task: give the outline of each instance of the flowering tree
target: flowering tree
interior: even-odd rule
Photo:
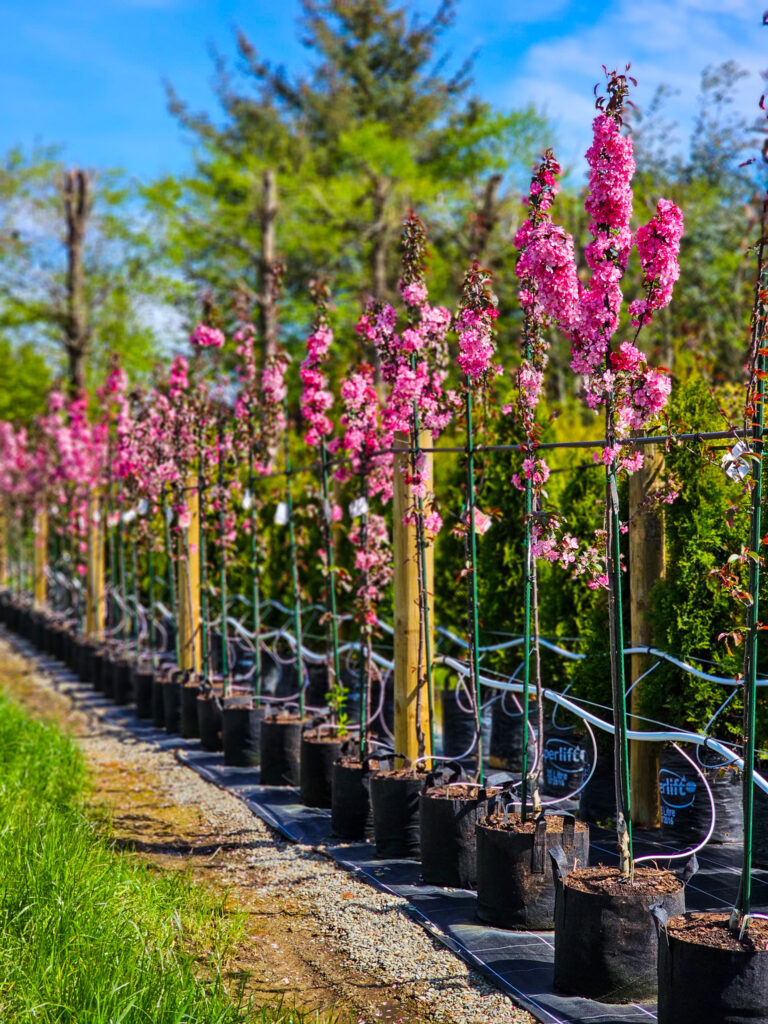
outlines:
[[[623,454],[623,445],[632,430],[643,428],[665,405],[670,389],[670,379],[660,370],[650,368],[636,344],[641,328],[670,300],[679,272],[677,259],[683,227],[682,214],[673,203],[660,199],[653,219],[634,234],[631,227],[633,159],[631,138],[622,134],[622,112],[631,79],[614,71],[607,73],[606,96],[598,96],[592,143],[586,155],[590,170],[588,194],[585,203],[592,240],[585,249],[585,258],[592,275],[585,285],[578,277],[572,237],[549,218],[558,170],[550,153],[534,176],[530,192],[530,215],[514,240],[522,251],[516,270],[524,285],[521,295],[526,324],[524,361],[518,380],[527,450],[523,476],[540,487],[547,475],[541,460],[534,457],[534,412],[541,386],[542,357],[539,328],[546,318],[558,325],[571,340],[571,369],[584,379],[583,397],[591,409],[604,408],[606,444],[597,459],[606,466],[606,510],[604,527],[597,535],[597,543],[577,565],[577,571],[592,562],[592,583],[608,588],[615,740],[617,819],[622,874],[631,875],[633,868],[629,797],[628,753],[621,603],[620,519],[616,481],[618,468],[633,470],[643,463],[641,453]],[[621,283],[633,245],[638,248],[646,296],[630,304],[628,312],[635,328],[634,338],[614,348],[612,340],[619,326],[622,297]],[[550,539],[545,543],[542,529],[529,531],[530,551],[569,564],[573,547],[571,538],[558,546],[552,539],[550,518]],[[536,511],[531,503],[528,518]]]

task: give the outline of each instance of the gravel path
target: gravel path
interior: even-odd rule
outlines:
[[[117,841],[163,867],[191,867],[194,874],[226,892],[229,906],[245,912],[247,940],[229,971],[251,990],[271,999],[278,995],[307,1008],[350,1010],[358,1024],[536,1024],[534,1019],[426,933],[405,913],[406,900],[376,891],[310,848],[285,842],[235,797],[221,791],[178,762],[173,754],[146,743],[104,716],[110,708],[94,706],[76,685],[63,683],[22,655],[16,641],[0,631],[0,683],[36,713],[55,718],[70,728],[96,771],[97,799],[111,807]]]

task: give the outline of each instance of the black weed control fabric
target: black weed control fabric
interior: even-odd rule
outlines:
[[[109,706],[108,718],[145,740],[175,751],[179,759],[207,780],[241,798],[259,817],[290,840],[317,847],[358,878],[408,901],[408,912],[434,937],[457,954],[545,1024],[646,1024],[656,1020],[655,1005],[612,1006],[553,992],[553,933],[514,932],[481,925],[475,918],[476,895],[470,891],[429,886],[420,882],[420,864],[413,860],[383,860],[376,857],[372,843],[344,843],[331,836],[330,811],[306,808],[299,802],[298,789],[260,786],[258,768],[225,767],[222,755],[202,751],[199,742],[172,736],[138,719],[130,709],[118,708],[51,659],[38,656],[31,647],[13,637],[13,645],[52,674],[58,688],[71,692],[79,701]],[[692,910],[716,910],[731,907],[737,895],[741,848],[737,845],[710,846],[698,855],[700,868],[687,887],[687,907]],[[604,863],[616,862],[614,834],[592,827],[591,860]],[[658,854],[660,866],[665,866],[664,855],[675,852],[674,848],[639,832],[635,832],[635,855]],[[755,871],[753,886],[754,910],[768,913],[768,871]]]

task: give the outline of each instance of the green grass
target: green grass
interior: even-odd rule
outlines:
[[[23,711],[0,695],[0,1020],[5,1024],[226,1024],[301,1024],[317,1018],[291,1009],[252,1006],[237,993],[228,993],[221,978],[227,954],[239,937],[239,922],[224,914],[221,899],[177,872],[162,874],[111,847],[103,827],[86,808],[87,772],[75,744],[54,726],[27,719]]]

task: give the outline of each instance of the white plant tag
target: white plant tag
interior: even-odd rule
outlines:
[[[289,516],[288,504],[281,500],[277,505],[274,517],[274,523],[279,526],[284,526],[288,524]]]
[[[253,497],[249,489],[244,492],[242,502],[242,506],[243,510],[247,512],[251,510],[253,506]]]
[[[332,521],[332,509],[330,501],[327,499],[323,499],[323,512],[326,522],[330,524]]]
[[[139,516],[145,516],[149,509],[149,505],[146,499],[143,498],[139,500],[137,507],[137,511]]]
[[[739,441],[732,449],[724,455],[721,461],[721,466],[729,478],[736,481],[741,481],[749,474],[751,467],[750,459],[741,458],[745,453],[749,452],[749,446],[743,441]]]
[[[122,520],[123,524],[130,524],[136,517],[136,509],[128,509],[122,513]]]
[[[368,502],[366,496],[360,496],[352,501],[349,505],[349,514],[352,519],[361,517],[367,514],[369,510]]]

